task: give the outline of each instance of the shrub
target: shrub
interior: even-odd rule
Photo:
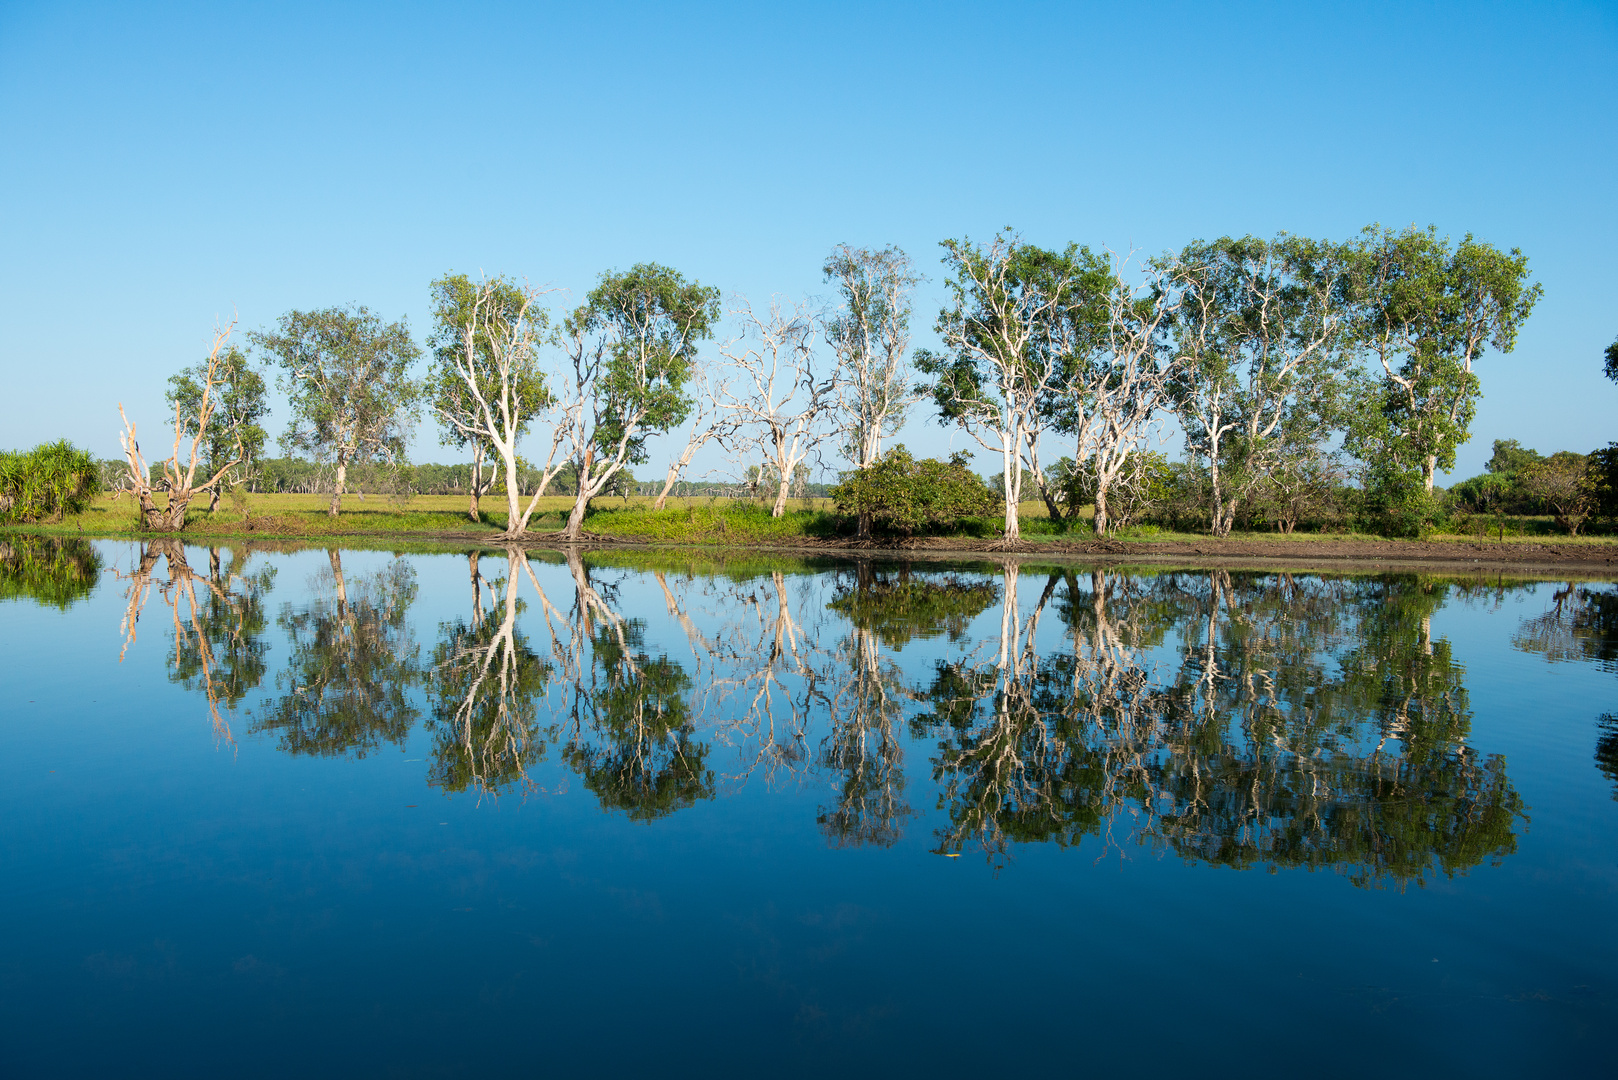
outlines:
[[[1595,508],[1597,501],[1596,485],[1590,473],[1586,456],[1566,451],[1560,451],[1527,467],[1522,474],[1524,486],[1530,495],[1553,512],[1557,525],[1567,530],[1570,535],[1575,535],[1585,519]]]
[[[874,526],[886,532],[909,536],[928,528],[953,525],[962,518],[992,514],[998,506],[996,498],[980,477],[968,469],[966,454],[954,454],[947,462],[934,459],[916,459],[901,445],[897,445],[868,467],[848,474],[830,494],[839,512],[850,515],[870,514]]]
[[[1364,488],[1358,497],[1354,525],[1359,530],[1389,537],[1424,538],[1448,518],[1439,491],[1425,492],[1421,474],[1391,465],[1377,465],[1368,470]]]
[[[100,485],[100,470],[94,456],[63,441],[41,445],[28,452],[0,453],[0,520],[27,523],[60,519],[66,514],[78,514],[88,507]]]

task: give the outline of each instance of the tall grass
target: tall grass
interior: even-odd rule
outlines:
[[[28,452],[0,452],[0,520],[13,523],[34,523],[48,520],[59,521],[66,515],[82,513],[91,503],[98,488],[98,468],[92,455],[63,440],[55,443],[43,444]]]

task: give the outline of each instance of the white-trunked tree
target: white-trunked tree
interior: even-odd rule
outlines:
[[[915,272],[908,254],[894,245],[873,251],[844,244],[833,250],[823,267],[824,280],[837,286],[841,305],[825,320],[825,336],[837,356],[839,369],[838,419],[843,454],[858,469],[866,469],[880,458],[882,440],[900,429],[911,406],[923,396],[913,384],[913,372],[907,359],[911,338],[912,292],[923,278]],[[858,527],[861,540],[871,537],[872,517],[868,510],[860,512]]]
[[[435,368],[429,379],[435,411],[446,428],[477,449],[493,450],[503,471],[507,506],[507,538],[523,536],[541,495],[567,462],[562,452],[578,416],[578,403],[558,404],[549,390],[541,364],[541,348],[550,341],[549,315],[539,304],[549,290],[499,277],[475,281],[463,274],[449,274],[432,284],[435,326],[433,337]],[[535,492],[523,508],[517,445],[534,419],[548,411],[555,415],[549,451]],[[476,488],[472,512],[476,514]]]
[[[686,280],[678,271],[651,262],[604,274],[585,302],[564,320],[561,339],[572,370],[564,377],[565,395],[561,408],[574,418],[564,426],[579,480],[575,501],[564,530],[566,540],[579,540],[588,505],[625,466],[646,460],[646,439],[683,423],[693,406],[687,390],[696,361],[697,342],[710,336],[719,315],[719,290]]]
[[[986,449],[999,455],[1003,464],[1004,541],[1020,539],[1018,511],[1025,468],[1038,471],[1038,439],[1052,419],[1051,397],[1065,392],[1072,354],[1064,339],[1067,309],[1075,303],[1082,267],[1079,248],[1072,246],[1060,254],[1025,244],[1008,228],[983,249],[966,239],[943,241],[952,305],[941,312],[937,324],[946,352],[919,351],[915,365],[932,380],[929,387],[945,423],[957,423]]]
[[[1062,336],[1066,367],[1060,396],[1051,399],[1052,427],[1075,438],[1075,462],[1087,471],[1094,490],[1094,534],[1103,536],[1111,526],[1107,495],[1119,483],[1138,473],[1138,455],[1150,436],[1159,410],[1167,403],[1176,363],[1167,337],[1182,300],[1181,266],[1174,257],[1137,261],[1132,253],[1111,252],[1104,258],[1097,254],[1099,280],[1085,288],[1083,299],[1066,307]]]
[[[672,490],[686,472],[697,452],[711,441],[723,447],[730,443],[737,431],[737,421],[733,413],[720,403],[728,391],[728,381],[722,372],[713,370],[699,360],[694,364],[691,379],[694,413],[686,430],[686,441],[669,463],[663,487],[655,499],[654,510],[663,510]]]
[[[756,451],[776,489],[771,516],[782,517],[797,468],[835,434],[831,421],[838,403],[839,373],[821,369],[814,348],[821,331],[819,316],[805,302],[786,307],[779,298],[772,298],[767,314],[759,315],[745,298],[734,298],[729,314],[741,325],[741,335],[719,346],[735,372],[738,390],[724,392],[720,403],[737,421],[738,441]]]

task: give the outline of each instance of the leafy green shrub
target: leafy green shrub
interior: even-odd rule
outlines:
[[[78,514],[88,507],[99,487],[100,471],[94,456],[64,441],[43,444],[26,453],[16,452],[0,453],[0,520],[27,523],[60,519],[66,514]]]
[[[1559,526],[1573,536],[1597,505],[1596,483],[1590,472],[1587,456],[1565,451],[1560,451],[1527,467],[1522,474],[1523,485],[1530,495],[1552,511]]]
[[[929,528],[955,525],[961,518],[992,514],[998,502],[983,480],[967,468],[965,454],[954,454],[947,462],[934,459],[915,459],[903,445],[897,445],[868,467],[848,474],[830,494],[839,512],[850,515],[870,514],[874,526],[888,533],[911,535]]]

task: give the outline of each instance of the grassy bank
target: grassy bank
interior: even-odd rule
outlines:
[[[333,539],[349,544],[366,537],[386,541],[495,540],[507,525],[503,501],[485,499],[480,522],[470,520],[464,496],[418,496],[402,501],[383,496],[346,496],[338,518],[327,515],[328,496],[266,494],[249,496],[245,509],[224,504],[211,515],[204,505],[190,511],[184,536],[194,542],[230,538],[311,542]],[[761,504],[711,498],[671,499],[664,511],[653,510],[650,497],[598,499],[584,526],[592,536],[641,543],[697,544],[733,547],[831,543],[850,538],[851,523],[834,512],[829,500],[792,500],[784,517],[773,518]],[[1234,533],[1224,542],[1202,533],[1177,532],[1146,525],[1124,529],[1111,539],[1148,544],[1213,544],[1257,542],[1305,545],[1322,542],[1405,543],[1358,533]],[[90,536],[126,536],[139,534],[131,501],[102,495],[84,512],[50,524],[7,527],[3,530]],[[1510,519],[1503,535],[1434,535],[1427,542],[1485,543],[1489,547],[1545,543],[1599,546],[1614,544],[1613,536],[1571,538],[1552,532],[1549,519]],[[1022,504],[1024,541],[1034,544],[1093,540],[1088,518],[1067,524],[1049,519],[1043,503]],[[530,532],[539,536],[562,529],[573,502],[569,496],[543,498],[530,521]],[[998,539],[1002,527],[998,517],[964,518],[940,537],[976,543]]]

